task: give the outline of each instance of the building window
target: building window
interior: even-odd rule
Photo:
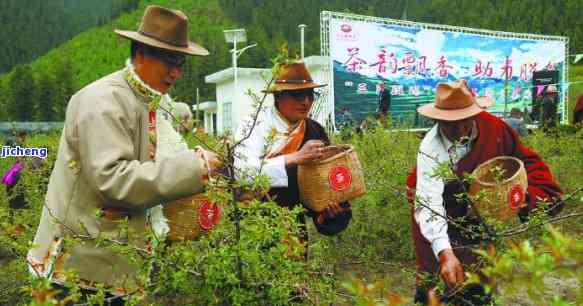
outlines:
[[[213,111],[211,119],[212,123],[212,131],[213,135],[217,136],[217,114],[214,112]]]
[[[224,102],[223,105],[223,131],[231,130],[232,128],[232,103],[230,102]]]

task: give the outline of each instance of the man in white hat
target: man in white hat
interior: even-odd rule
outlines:
[[[415,301],[427,304],[427,292],[435,286],[438,275],[442,278],[449,288],[454,288],[464,283],[464,271],[476,264],[476,258],[470,248],[471,245],[479,243],[481,239],[471,238],[465,230],[471,225],[481,225],[480,221],[468,215],[468,197],[460,197],[468,188],[468,182],[463,181],[464,175],[469,174],[480,164],[494,157],[501,156],[513,156],[523,161],[527,172],[528,180],[528,187],[524,195],[528,206],[521,209],[520,214],[525,216],[543,200],[553,203],[549,208],[549,213],[557,213],[560,207],[561,189],[554,181],[549,169],[538,155],[522,144],[516,132],[502,120],[483,110],[490,102],[485,98],[475,98],[465,80],[437,84],[435,102],[417,108],[419,113],[436,121],[435,125],[422,140],[417,158],[417,164],[407,179],[409,200],[415,204],[412,213],[412,229],[416,255],[417,269],[417,292]],[[481,305],[489,299],[482,286],[468,287],[458,295],[452,295],[449,300],[456,305],[465,305],[463,300],[471,302],[466,305]],[[439,166],[444,163],[449,166],[457,178],[446,180],[432,175]],[[425,276],[429,276],[429,282],[422,281]]]
[[[147,6],[138,31],[114,31],[119,35],[131,40],[131,59],[127,61],[126,67],[88,85],[73,96],[68,105],[56,162],[50,179],[38,230],[27,259],[32,271],[36,276],[49,278],[56,286],[66,290],[66,271],[76,271],[84,294],[92,294],[96,285],[103,285],[116,303],[123,303],[117,296],[141,292],[143,285],[138,274],[140,267],[123,256],[96,242],[95,238],[103,237],[143,249],[150,248],[145,234],[151,224],[163,226],[153,228],[156,234],[163,235],[166,230],[159,219],[163,217],[158,205],[201,192],[205,179],[218,164],[216,155],[205,150],[190,151],[181,137],[172,127],[173,100],[166,94],[182,73],[181,68],[187,55],[209,55],[208,50],[188,40],[188,20],[184,13],[157,6]],[[64,238],[83,237],[84,243],[64,244]],[[128,220],[128,230],[123,229],[123,220]]]
[[[558,101],[557,96],[558,90],[555,85],[552,84],[547,86],[543,99],[541,103],[541,115],[540,122],[541,126],[544,130],[548,130],[556,127],[557,123],[557,119],[558,113],[557,114],[558,106]]]

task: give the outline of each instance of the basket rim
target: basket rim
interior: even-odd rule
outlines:
[[[526,170],[524,164],[521,160],[513,156],[500,156],[492,158],[478,166],[472,173],[473,174],[474,174],[479,170],[499,160],[504,159],[512,160],[518,163],[519,165],[519,169],[522,168],[525,172]],[[492,183],[484,182],[477,177],[474,179],[479,183],[484,186],[490,187],[494,187],[500,183]],[[516,171],[513,175],[505,180],[506,181],[510,181],[514,180],[519,176],[521,171]]]
[[[344,150],[325,159],[317,162],[317,164],[320,164],[325,163],[331,160],[338,158],[339,156],[348,154],[354,151],[354,147],[352,145],[346,144],[341,144],[337,145],[332,145],[327,147],[333,147],[346,148],[346,150]]]

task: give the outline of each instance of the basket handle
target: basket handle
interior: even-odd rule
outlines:
[[[348,154],[354,151],[353,146],[349,145],[339,145],[330,147],[344,147],[348,149],[342,151],[327,158],[323,160],[319,161],[319,163],[323,163],[335,158],[339,157],[339,156]]]

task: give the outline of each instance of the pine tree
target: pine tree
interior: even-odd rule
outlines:
[[[73,81],[73,67],[71,62],[66,54],[61,55],[61,59],[57,65],[55,73],[55,84],[56,92],[53,105],[53,110],[55,114],[55,118],[58,122],[64,120],[67,105],[70,99],[74,92]]]
[[[34,120],[33,116],[34,102],[35,102],[34,95],[35,80],[34,80],[31,67],[28,65],[18,65],[11,75],[9,83],[10,87],[10,93],[7,108],[9,111],[10,119],[17,121],[30,121]]]
[[[6,83],[5,79],[0,79],[0,121],[7,121],[8,119],[7,115],[7,111],[9,95],[8,87]]]
[[[56,121],[57,118],[54,106],[57,90],[56,83],[52,75],[48,73],[41,73],[38,78],[37,83],[37,91],[36,96],[37,100],[35,112],[35,116],[38,121]]]

